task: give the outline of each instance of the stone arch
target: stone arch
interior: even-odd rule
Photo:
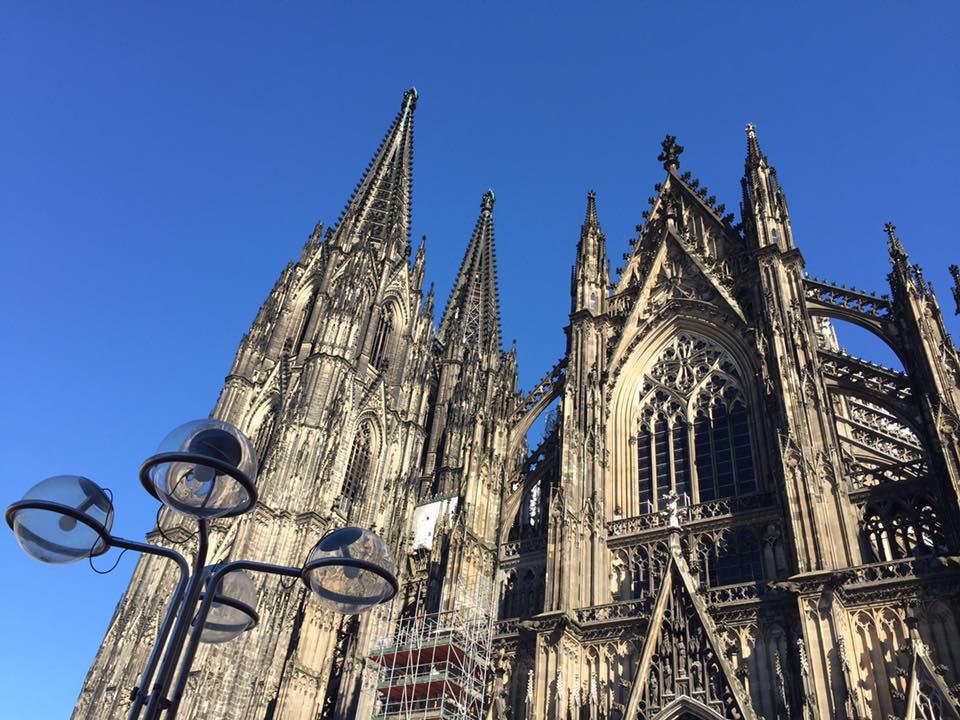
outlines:
[[[607,485],[614,489],[607,496],[606,518],[611,520],[618,516],[629,517],[641,514],[638,495],[635,491],[639,475],[635,425],[640,406],[639,391],[644,385],[645,374],[661,353],[679,336],[690,335],[714,344],[726,354],[739,372],[743,399],[747,412],[751,451],[757,477],[763,477],[764,453],[759,451],[769,440],[765,435],[765,429],[758,424],[755,408],[762,407],[757,383],[752,380],[760,374],[754,351],[749,350],[743,336],[720,324],[690,315],[668,318],[653,327],[631,353],[623,356],[612,374],[615,382],[607,388],[609,414],[606,428],[609,457]],[[692,392],[690,402],[696,402],[697,392]]]
[[[386,369],[389,365],[392,357],[396,355],[398,338],[402,332],[405,322],[401,310],[402,304],[393,298],[385,299],[378,308],[375,322],[371,322],[369,348],[369,360],[371,365],[379,370]]]
[[[683,695],[674,700],[656,715],[653,720],[723,720],[723,716],[708,707],[688,696]]]
[[[510,434],[509,450],[511,455],[516,452],[522,438],[524,438],[538,418],[549,408],[554,401],[562,396],[565,382],[561,379],[551,385],[548,392],[539,398],[535,402],[527,411],[522,414],[513,427]]]
[[[919,407],[911,400],[902,400],[868,388],[860,387],[848,382],[841,382],[828,377],[825,381],[825,387],[832,395],[853,397],[867,402],[876,404],[889,412],[910,429],[923,442],[923,421],[919,414]],[[924,453],[926,449],[924,444]]]
[[[280,396],[275,392],[271,392],[252,409],[243,425],[248,436],[253,443],[257,454],[258,464],[262,464],[264,460],[272,438],[276,424],[276,416],[280,406]]]
[[[315,276],[310,276],[294,292],[290,305],[290,315],[291,321],[289,337],[293,344],[293,349],[298,355],[307,344],[312,345],[315,339],[319,314],[314,312],[319,288],[319,279]]]
[[[808,299],[807,308],[810,316],[826,317],[850,323],[870,332],[883,342],[897,357],[906,369],[907,355],[899,345],[898,340],[890,331],[892,324],[888,321],[852,310],[843,308],[832,304],[824,303],[812,304]]]
[[[374,497],[378,493],[377,478],[382,474],[379,472],[382,459],[384,444],[379,424],[371,413],[365,413],[357,419],[354,432],[349,443],[344,443],[346,452],[343,478],[334,504],[349,517],[357,501],[365,496]],[[365,502],[361,511],[366,512]]]
[[[398,328],[406,328],[411,319],[411,309],[409,303],[403,299],[401,287],[389,287],[384,294],[380,303],[384,307],[392,306],[396,314],[396,322],[395,326]]]

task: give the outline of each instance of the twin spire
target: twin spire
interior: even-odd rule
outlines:
[[[413,135],[413,117],[419,95],[414,87],[405,92],[398,112],[327,242],[347,250],[359,243],[375,243],[401,255],[409,253]],[[480,214],[442,318],[439,333],[441,340],[452,340],[454,334],[485,351],[500,351],[501,341],[492,214],[495,198],[491,190],[482,195]],[[760,148],[754,125],[748,123],[746,170],[744,181],[745,209],[758,210],[768,216],[763,224],[787,225],[785,204],[774,174]],[[669,134],[663,142],[659,159],[668,171],[677,172],[683,147]],[[593,192],[588,195],[587,211],[583,231],[594,230],[600,235]],[[765,191],[772,191],[776,198],[765,198]]]
[[[346,250],[360,243],[376,243],[400,255],[408,255],[410,250],[411,189],[413,140],[413,117],[419,95],[414,87],[404,93],[400,108],[327,242]],[[474,344],[482,351],[492,351],[499,355],[501,344],[499,306],[497,290],[492,214],[496,196],[489,189],[482,197],[480,213],[440,326],[440,339],[458,336],[458,340]]]
[[[439,336],[442,341],[462,341],[464,345],[471,346],[483,353],[499,354],[501,347],[500,318],[498,297],[492,211],[495,203],[495,195],[491,189],[482,195],[480,212],[440,325]]]
[[[408,249],[410,228],[413,130],[413,117],[419,95],[414,87],[404,93],[400,109],[333,230],[332,242],[348,249],[358,242],[370,241],[391,246],[400,245],[404,250]]]

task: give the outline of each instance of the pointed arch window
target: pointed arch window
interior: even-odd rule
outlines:
[[[254,438],[254,446],[259,464],[264,461],[270,443],[273,437],[276,423],[276,408],[272,406],[266,412],[261,419]]]
[[[720,539],[706,538],[700,541],[701,573],[701,580],[712,587],[762,581],[763,577],[762,555],[757,533],[752,529],[746,528],[731,533]]]
[[[383,370],[387,368],[388,364],[388,355],[389,345],[394,327],[394,312],[392,306],[388,306],[384,308],[378,323],[371,351],[370,360],[371,364],[378,370]]]
[[[337,504],[338,509],[349,518],[352,513],[354,505],[369,477],[372,464],[372,431],[369,424],[364,424],[359,429],[354,438],[340,495]]]
[[[757,486],[748,412],[740,380],[740,372],[728,353],[710,341],[691,334],[680,334],[661,352],[646,374],[641,388],[640,419],[637,438],[640,514],[657,510],[665,494],[675,492],[688,502],[703,502],[757,492]]]

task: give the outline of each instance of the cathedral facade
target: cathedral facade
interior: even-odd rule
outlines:
[[[348,524],[372,528],[386,540],[397,560],[400,592],[393,602],[357,619],[324,612],[302,585],[257,578],[260,626],[227,645],[202,650],[190,675],[180,717],[249,720],[343,718],[508,718],[512,720],[959,719],[956,691],[960,678],[960,361],[933,291],[888,223],[889,294],[879,295],[807,276],[778,177],[749,125],[739,222],[679,163],[683,148],[670,136],[661,145],[664,171],[615,277],[611,277],[595,196],[589,193],[574,259],[566,352],[530,392],[518,389],[516,351],[502,346],[493,230],[494,194],[484,193],[458,276],[438,320],[432,288],[424,294],[425,244],[414,249],[409,238],[415,91],[410,90],[339,220],[326,231],[317,225],[297,260],[284,269],[240,345],[212,415],[233,422],[254,441],[259,456],[259,502],[249,514],[211,526],[213,560],[244,557],[297,566],[325,531]],[[126,717],[131,690],[146,660],[177,571],[161,558],[142,558],[83,687],[74,717],[92,720]],[[884,339],[902,363],[901,372],[844,353],[831,321],[854,323]],[[165,535],[190,549],[190,528],[164,515]],[[542,442],[528,447],[530,427],[552,407]]]

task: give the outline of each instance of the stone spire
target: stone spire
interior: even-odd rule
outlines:
[[[577,248],[577,257],[573,272],[571,293],[572,297],[571,313],[586,309],[596,315],[603,311],[602,307],[609,283],[606,254],[605,239],[598,220],[596,208],[596,194],[591,190],[587,196],[587,209]]]
[[[401,245],[404,251],[409,247],[413,135],[413,117],[418,98],[417,89],[411,88],[404,93],[400,109],[339,219],[331,241],[345,250],[362,241],[370,241],[391,246]]]
[[[792,234],[791,223],[785,195],[778,182],[776,168],[770,165],[759,144],[755,125],[748,123],[745,129],[747,137],[747,151],[744,176],[742,180],[743,197],[741,209],[745,233],[760,247],[774,245],[785,251],[794,248]]]
[[[472,345],[481,351],[499,353],[501,346],[500,323],[492,213],[496,197],[491,189],[482,195],[481,210],[440,324],[439,338],[446,343],[461,343],[465,346]]]
[[[599,224],[596,209],[596,193],[592,190],[588,192],[587,199],[587,209],[583,228],[594,228],[599,231]]]
[[[960,268],[955,264],[948,267],[954,282],[954,285],[952,291],[956,306],[955,314],[960,315]]]

